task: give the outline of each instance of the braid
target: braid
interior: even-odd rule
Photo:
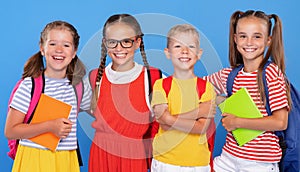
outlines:
[[[140,46],[140,50],[144,65],[146,68],[149,68],[149,64],[146,57],[145,49],[144,48],[143,35],[140,36],[141,41]]]
[[[93,91],[92,99],[91,104],[91,108],[93,112],[97,106],[99,89],[100,85],[100,81],[103,75],[105,67],[106,61],[107,51],[105,46],[103,42],[101,45],[101,57],[100,64],[98,70],[97,77],[96,75],[96,80],[95,89]]]
[[[96,81],[96,82],[100,82],[101,79],[103,74],[106,62],[107,51],[105,46],[103,42],[101,45],[101,59],[99,67],[97,76]]]

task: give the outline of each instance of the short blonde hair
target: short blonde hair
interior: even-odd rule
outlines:
[[[169,31],[167,35],[167,47],[169,47],[170,42],[172,38],[173,37],[178,34],[183,33],[189,33],[195,36],[197,42],[196,43],[199,48],[200,44],[200,37],[199,33],[194,26],[193,26],[189,24],[178,24],[180,25],[176,25],[172,27]]]

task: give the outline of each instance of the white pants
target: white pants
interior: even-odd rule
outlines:
[[[206,166],[190,166],[192,167],[184,166],[178,166],[164,163],[154,159],[153,158],[151,168],[151,172],[210,172],[210,165]]]
[[[247,160],[232,156],[232,155],[224,151],[222,151],[221,155],[217,157],[214,158],[214,171],[217,172],[279,172],[278,164],[276,163],[266,163],[254,161]]]

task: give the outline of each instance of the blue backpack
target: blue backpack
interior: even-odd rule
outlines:
[[[288,126],[286,130],[280,131],[276,131],[275,134],[279,137],[280,141],[279,143],[281,147],[282,151],[282,157],[279,163],[279,168],[281,172],[300,172],[300,94],[290,82],[290,91],[292,102],[291,110],[288,115]],[[243,67],[243,64],[231,70],[227,80],[227,92],[229,97],[232,93],[232,88],[234,79],[238,73]],[[271,62],[269,61],[264,65],[263,75],[262,73],[263,79],[264,89],[266,96],[266,108],[268,115],[271,115],[271,110],[269,104],[269,93],[267,87],[266,74],[265,70]]]

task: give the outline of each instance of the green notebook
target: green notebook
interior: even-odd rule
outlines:
[[[263,116],[252,99],[246,88],[242,88],[228,98],[225,101],[218,105],[222,113],[229,113],[242,118],[258,118]],[[239,146],[243,146],[246,143],[252,140],[263,133],[264,131],[257,130],[253,130],[241,128],[240,128],[233,130],[232,133]]]

